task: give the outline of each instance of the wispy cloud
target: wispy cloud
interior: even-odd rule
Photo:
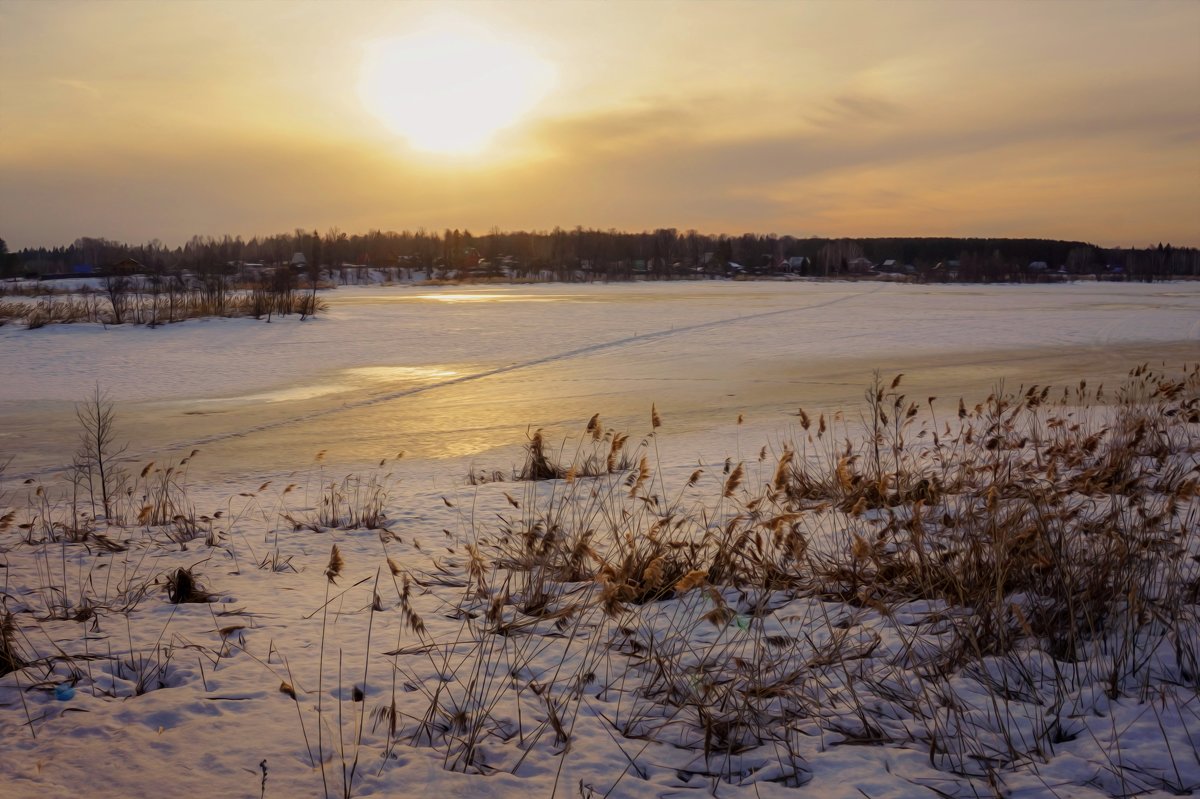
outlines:
[[[99,99],[103,96],[100,90],[88,82],[74,78],[53,78],[54,83],[73,89],[94,99]]]

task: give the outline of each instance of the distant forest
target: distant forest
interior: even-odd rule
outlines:
[[[664,229],[638,233],[578,228],[569,230],[501,232],[498,228],[479,236],[465,230],[346,233],[334,227],[324,232],[303,230],[252,238],[195,236],[182,246],[168,247],[156,239],[140,245],[84,236],[66,247],[22,249],[11,253],[0,238],[0,276],[17,277],[104,274],[131,260],[147,272],[163,274],[233,271],[247,265],[267,267],[298,263],[300,254],[306,267],[371,267],[420,271],[432,277],[465,279],[496,277],[572,280],[670,279],[701,276],[764,275],[785,272],[810,276],[831,277],[868,272],[893,272],[924,280],[989,281],[1029,281],[1067,274],[1142,280],[1200,275],[1200,250],[1161,244],[1139,249],[1103,248],[1086,242],[1040,239],[929,238],[915,237],[838,239],[749,234],[733,236]]]

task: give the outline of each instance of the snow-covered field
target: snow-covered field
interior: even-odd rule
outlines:
[[[763,521],[778,461],[789,448],[833,468],[844,437],[860,440],[864,390],[876,368],[919,402],[911,424],[940,432],[963,394],[971,407],[996,387],[1090,385],[1064,413],[1102,429],[1121,415],[1094,393],[1145,361],[1171,376],[1200,357],[1200,283],[939,287],[881,283],[703,283],[359,288],[331,291],[328,312],[309,322],[212,319],[158,327],[51,326],[32,331],[0,327],[0,462],[11,459],[0,483],[0,514],[16,509],[0,536],[0,583],[13,653],[29,665],[0,677],[0,794],[6,797],[182,795],[243,796],[385,796],[797,796],[1110,796],[1200,788],[1194,596],[1126,671],[1100,641],[1086,657],[1057,660],[1027,641],[1011,651],[932,668],[918,653],[943,645],[946,624],[971,615],[940,598],[817,597],[797,589],[702,587],[604,614],[608,576],[556,581],[517,567],[512,542],[535,529],[655,540],[675,523],[694,534]],[[112,399],[128,488],[120,498],[125,526],[96,521],[84,486],[69,481],[79,431],[75,406],[98,386]],[[534,483],[511,481],[533,428],[544,428],[552,457],[566,462],[625,433],[634,468],[606,476]],[[1170,471],[1179,506],[1162,522],[1180,552],[1197,556],[1196,431],[1183,410],[1163,462],[1138,469]],[[854,544],[849,533],[889,522],[886,506],[865,511],[798,499],[771,518],[804,517],[814,549]],[[166,583],[179,567],[192,570],[213,601],[172,604]],[[381,508],[383,531],[336,523]],[[507,481],[470,486],[467,476],[500,472]],[[591,442],[583,427],[598,412],[602,441]],[[831,432],[808,443],[823,413]],[[345,565],[328,577],[334,544]],[[1196,581],[1194,564],[1171,578]],[[910,447],[930,446],[913,428]]]

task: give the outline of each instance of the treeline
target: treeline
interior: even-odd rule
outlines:
[[[149,272],[164,274],[186,271],[202,274],[239,268],[248,263],[268,267],[297,263],[298,253],[307,267],[367,266],[420,271],[435,277],[478,277],[501,276],[567,280],[648,278],[662,279],[738,273],[767,274],[783,271],[816,276],[833,276],[880,267],[926,280],[1009,281],[1040,279],[1048,272],[1075,274],[1119,274],[1130,279],[1200,275],[1200,250],[1161,244],[1144,248],[1103,248],[1086,242],[1040,239],[931,238],[909,237],[838,239],[749,234],[733,236],[663,229],[638,233],[577,227],[571,230],[491,232],[477,236],[466,230],[347,233],[333,227],[324,233],[301,229],[264,237],[195,237],[174,249],[155,239],[138,245],[85,236],[62,248],[29,248],[7,254],[0,239],[0,271],[5,277],[101,273],[131,259]]]

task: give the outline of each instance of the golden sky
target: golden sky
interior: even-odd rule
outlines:
[[[194,234],[260,234],[307,229],[535,229],[584,227],[780,233],[802,236],[972,235],[1071,238],[1107,245],[1200,244],[1200,1],[1140,2],[623,2],[104,2],[0,0],[0,234],[12,247],[65,244],[82,235],[177,244]],[[386,109],[363,88],[369,57],[393,59],[382,78]],[[467,129],[475,143],[472,153],[428,152],[430,137],[453,143]],[[456,85],[487,79],[480,98],[447,104]],[[488,139],[495,109],[524,112]],[[420,115],[425,138],[396,132]],[[414,112],[430,96],[437,111]]]

